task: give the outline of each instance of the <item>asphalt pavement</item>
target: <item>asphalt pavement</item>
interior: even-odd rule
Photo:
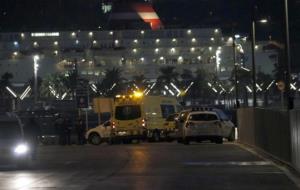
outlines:
[[[257,156],[234,144],[228,143],[221,145],[207,143],[199,144],[192,144],[188,146],[175,143],[140,143],[142,144],[120,145],[106,145],[94,146],[90,145],[80,146],[75,145],[69,146],[41,146],[39,152],[37,160],[32,164],[31,169],[25,170],[18,170],[11,166],[0,166],[0,190],[92,190],[103,189],[107,190],[114,189],[135,189],[140,190],[147,189],[151,190],[160,189],[180,189],[227,190],[264,190],[268,189],[273,190],[294,190],[299,188],[287,177],[285,173],[268,161],[263,160]]]

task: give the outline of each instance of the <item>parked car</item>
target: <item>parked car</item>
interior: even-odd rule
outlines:
[[[87,131],[85,135],[85,137],[88,143],[95,145],[99,145],[104,142],[108,142],[110,138],[112,131],[112,124],[110,120],[107,121],[100,125]]]
[[[193,108],[193,109],[183,112],[179,118],[178,125],[178,133],[177,131],[178,142],[183,142],[184,144],[188,144],[192,141],[200,142],[205,140],[209,140],[216,143],[221,144],[223,143],[223,138],[227,138],[229,141],[233,141],[235,137],[235,129],[234,125],[226,116],[223,111],[219,109],[207,108]]]

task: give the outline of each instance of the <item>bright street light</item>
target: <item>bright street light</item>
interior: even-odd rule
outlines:
[[[35,55],[33,56],[34,64],[34,101],[36,104],[37,100],[37,74],[39,66],[38,62],[40,58],[39,55]]]

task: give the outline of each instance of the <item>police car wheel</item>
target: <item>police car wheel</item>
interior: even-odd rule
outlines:
[[[98,134],[94,133],[92,133],[89,137],[89,143],[94,145],[98,145],[101,144],[101,138]]]
[[[217,137],[215,141],[216,144],[223,144],[223,137]]]

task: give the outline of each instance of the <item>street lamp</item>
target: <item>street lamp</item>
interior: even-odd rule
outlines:
[[[267,19],[263,19],[256,21],[253,15],[252,22],[252,28],[251,32],[252,38],[251,46],[252,52],[252,79],[253,97],[253,107],[256,107],[257,105],[256,88],[256,69],[255,56],[256,38],[256,22],[263,23],[267,23],[268,21]]]
[[[34,55],[33,58],[34,64],[33,69],[34,67],[34,101],[36,104],[37,100],[37,74],[39,66],[38,62],[40,58],[39,55]]]
[[[286,60],[286,77],[285,75],[286,82],[286,86],[287,104],[287,109],[289,110],[294,108],[294,101],[290,91],[291,75],[291,64],[290,47],[290,43],[289,26],[289,13],[288,4],[288,0],[284,0],[285,10],[284,9],[285,15],[285,31],[286,37],[285,42]]]
[[[235,96],[236,108],[239,108],[240,106],[238,98],[239,98],[238,95],[238,81],[237,77],[238,69],[237,65],[238,67],[236,60],[236,38],[237,38],[241,37],[239,35],[235,35],[234,34],[232,43],[233,49],[233,56],[234,70],[234,74],[235,90]]]

